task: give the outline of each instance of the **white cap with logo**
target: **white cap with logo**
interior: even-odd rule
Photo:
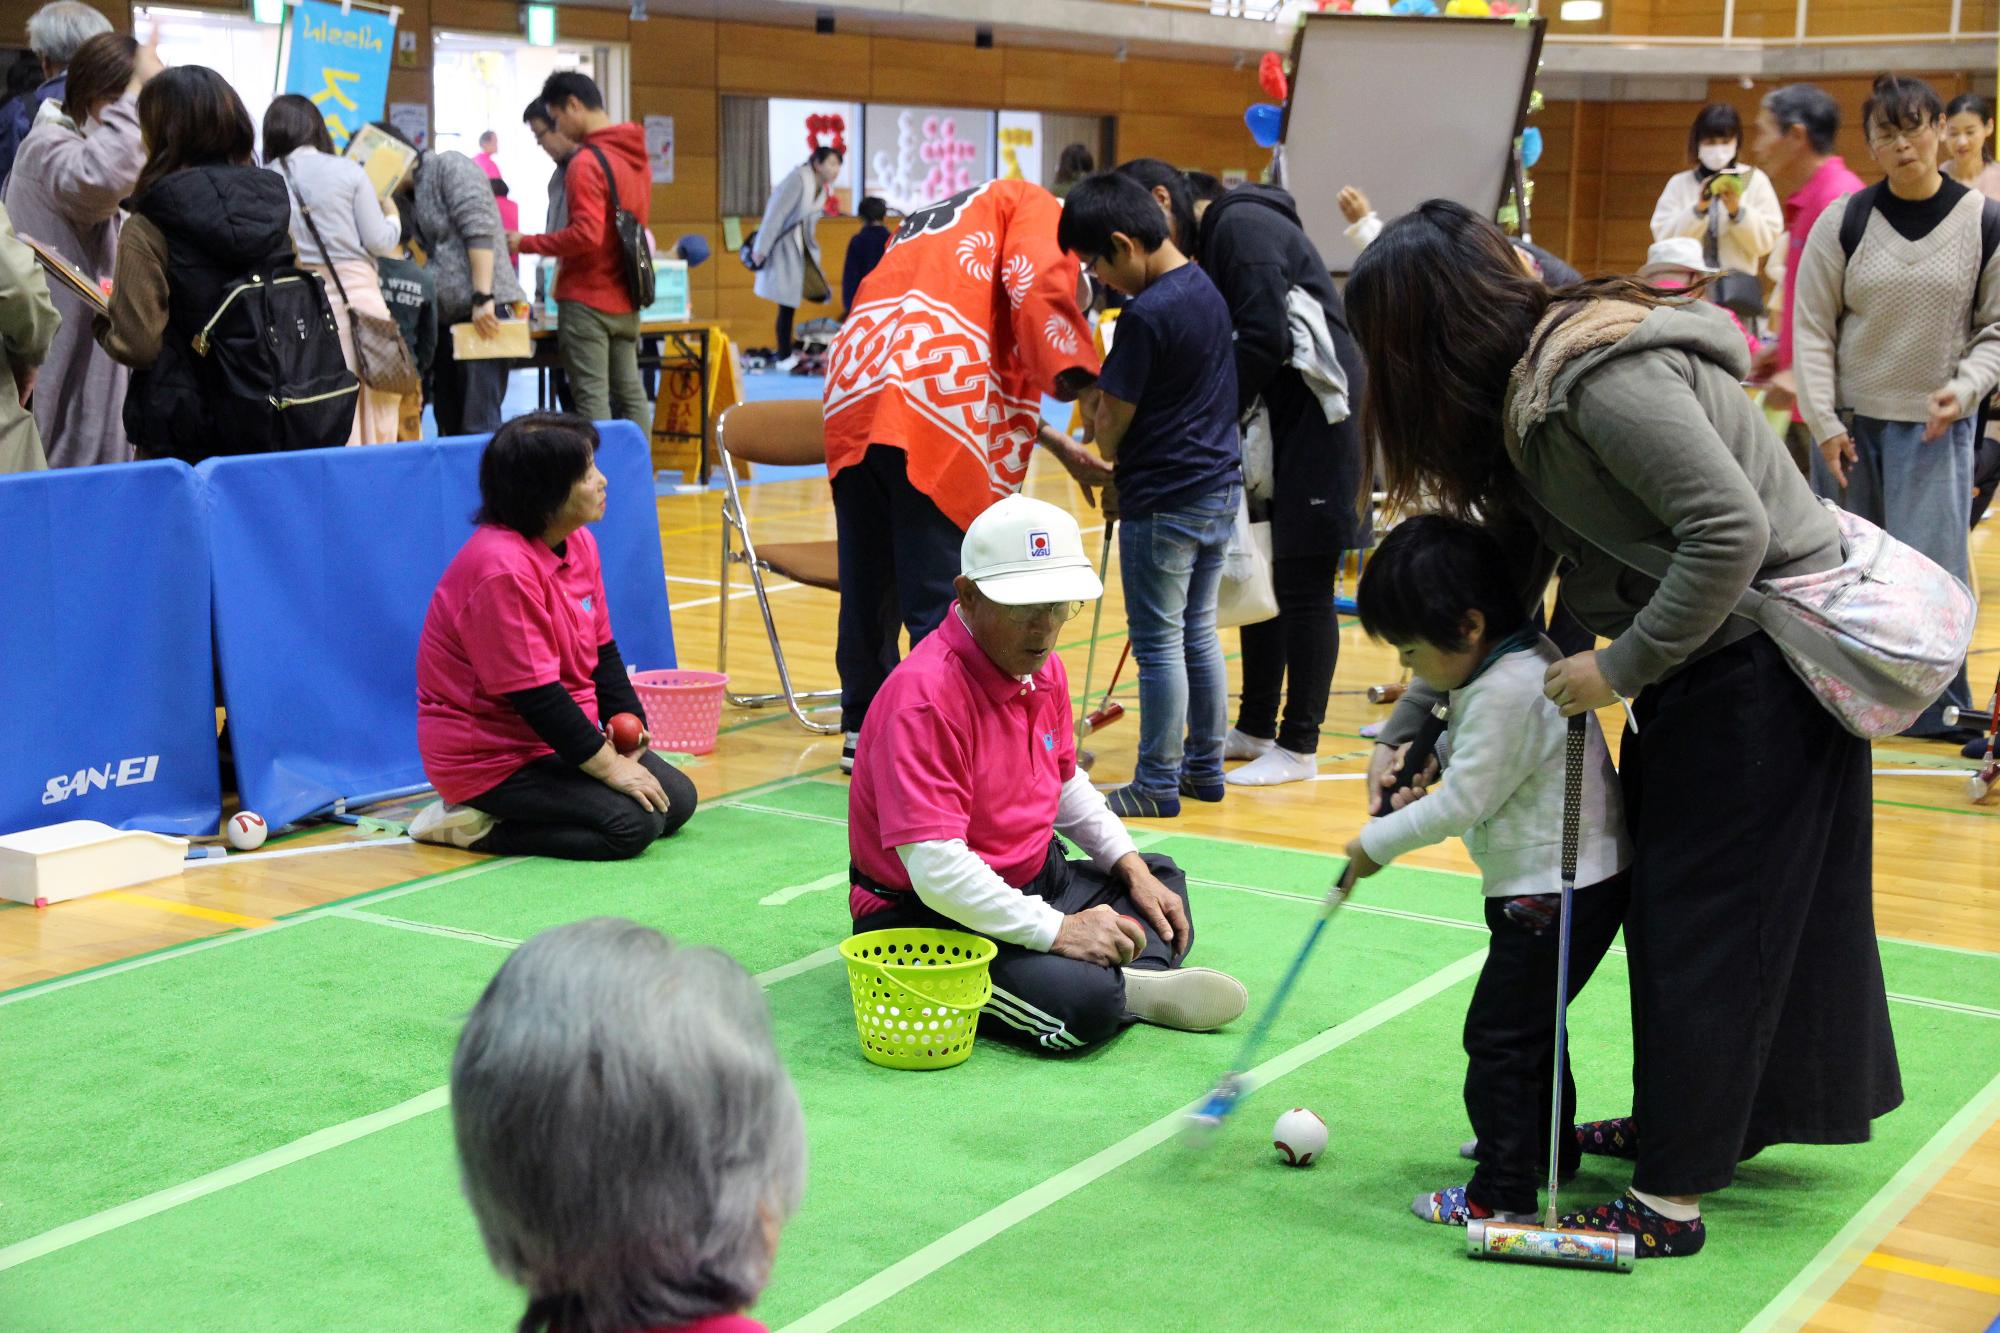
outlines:
[[[1017,493],[998,501],[975,519],[966,532],[961,549],[961,571],[990,600],[1001,605],[1029,605],[1052,602],[1093,600],[1101,596],[1104,588],[1086,553],[1077,523],[1067,510]]]

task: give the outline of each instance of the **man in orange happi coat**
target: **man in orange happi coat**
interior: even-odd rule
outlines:
[[[836,657],[842,685],[843,768],[851,768],[854,743],[873,697],[899,660],[899,631],[908,629],[913,646],[937,626],[952,602],[963,532],[985,508],[1020,488],[1038,437],[1081,481],[1102,484],[1110,466],[1060,433],[1040,426],[1040,399],[1047,394],[1068,402],[1094,382],[1101,365],[1081,308],[1087,297],[1078,263],[1055,244],[1061,201],[1032,182],[1006,180],[989,182],[908,215],[877,268],[863,282],[829,355],[824,399],[827,454],[838,532],[841,600]]]

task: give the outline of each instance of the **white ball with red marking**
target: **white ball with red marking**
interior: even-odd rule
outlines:
[[[1314,1112],[1305,1108],[1292,1108],[1279,1115],[1273,1129],[1273,1141],[1283,1163],[1289,1166],[1304,1168],[1312,1165],[1323,1152],[1328,1142],[1329,1132],[1325,1122]]]
[[[266,821],[255,812],[243,811],[231,817],[225,827],[225,836],[231,847],[240,851],[256,850],[265,842],[268,832]]]

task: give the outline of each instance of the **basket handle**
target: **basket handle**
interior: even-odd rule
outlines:
[[[991,998],[992,990],[990,971],[981,973],[981,993],[977,1002],[973,1004],[950,1003],[939,999],[899,976],[890,976],[881,965],[867,959],[854,959],[853,961],[880,974],[885,979],[914,994],[918,999],[935,1008],[945,1008],[968,1011],[982,1009]]]

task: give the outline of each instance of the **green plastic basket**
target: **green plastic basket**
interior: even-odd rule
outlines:
[[[993,940],[963,932],[926,928],[904,928],[868,932],[843,939],[838,948],[846,961],[859,1038],[867,1060],[893,1069],[938,1069],[956,1066],[970,1057],[980,1010],[992,995],[988,966],[998,952]]]

